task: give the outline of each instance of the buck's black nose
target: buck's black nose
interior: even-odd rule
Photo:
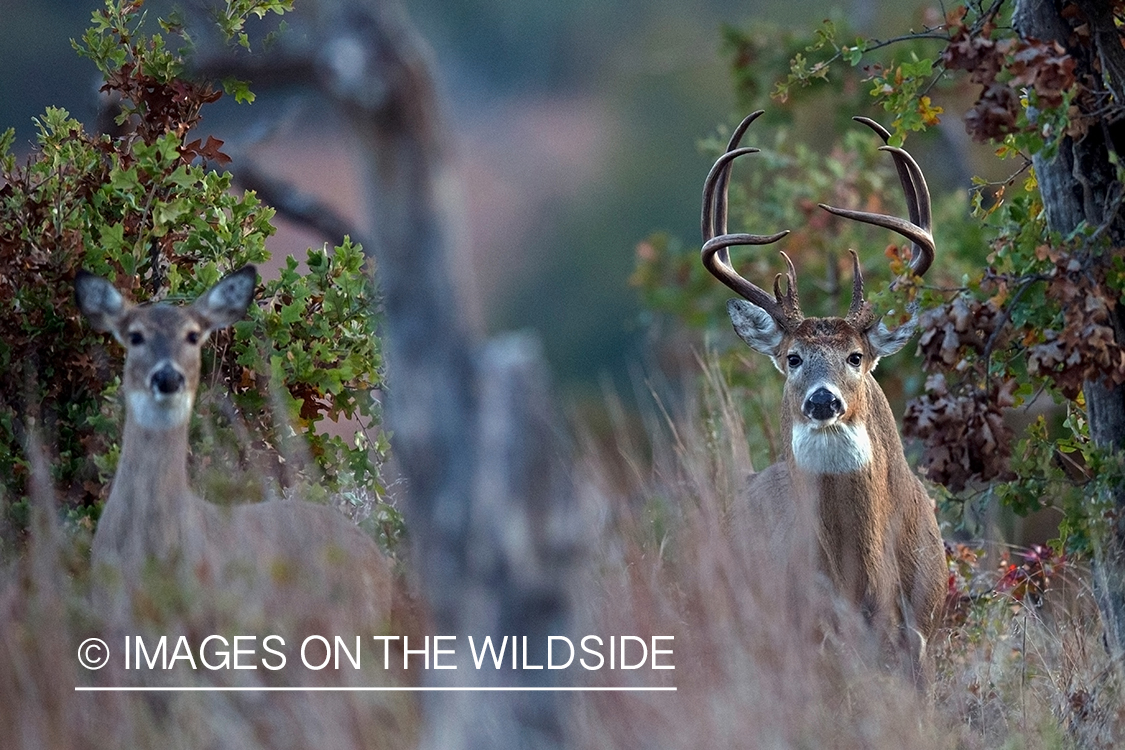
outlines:
[[[170,395],[178,392],[183,389],[185,381],[183,374],[170,365],[165,365],[153,372],[150,378],[150,383],[153,390],[158,393],[166,395]]]
[[[826,388],[817,388],[807,399],[803,407],[804,416],[814,420],[822,421],[843,415],[843,404],[837,396]]]

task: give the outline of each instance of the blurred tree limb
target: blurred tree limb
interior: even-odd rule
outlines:
[[[446,134],[428,60],[399,3],[368,0],[320,0],[304,3],[289,17],[292,30],[258,58],[236,56],[201,42],[195,59],[199,74],[249,78],[257,88],[273,82],[309,87],[325,97],[352,124],[364,161],[370,234],[366,248],[376,256],[385,312],[389,392],[386,409],[394,454],[408,484],[407,522],[415,545],[415,565],[429,605],[434,634],[482,637],[525,636],[534,649],[527,658],[543,664],[548,635],[565,635],[570,623],[570,586],[579,551],[576,503],[568,457],[538,343],[526,334],[486,341],[466,324],[449,258],[461,235],[448,214],[456,185],[446,160]],[[423,746],[435,748],[550,748],[564,745],[564,705],[559,693],[453,693],[427,694]],[[475,670],[463,645],[458,670],[425,672],[430,685],[554,686],[560,673],[547,670]]]

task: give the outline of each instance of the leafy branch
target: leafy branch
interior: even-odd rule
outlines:
[[[102,90],[118,99],[121,109],[115,133],[92,134],[62,109],[49,108],[38,120],[37,148],[23,165],[11,153],[14,131],[0,133],[0,334],[0,367],[12,376],[0,381],[0,489],[16,534],[27,525],[30,460],[25,453],[29,419],[54,448],[53,477],[70,519],[78,526],[93,527],[115,466],[121,420],[116,378],[121,369],[122,350],[84,324],[72,301],[73,278],[80,267],[108,277],[138,302],[196,297],[232,268],[269,259],[265,245],[274,212],[251,191],[235,194],[221,140],[198,134],[204,108],[222,95],[209,80],[187,79],[184,55],[191,47],[177,21],[161,20],[152,34],[140,0],[107,0],[75,49],[95,62],[107,80]],[[384,498],[380,471],[387,449],[378,394],[382,384],[382,357],[372,277],[359,247],[345,237],[336,249],[310,249],[302,273],[295,258],[286,259],[280,278],[265,282],[247,319],[218,335],[207,356],[193,454],[197,468],[213,467],[233,455],[235,465],[205,475],[230,479],[210,497],[248,499],[297,481],[331,492],[342,487],[361,487],[378,501]],[[242,34],[246,18],[287,10],[289,2],[230,2],[220,12],[232,34]],[[295,428],[313,462],[284,461]],[[342,436],[328,425],[342,419],[357,419],[356,435]],[[178,50],[167,42],[168,34],[186,40]]]

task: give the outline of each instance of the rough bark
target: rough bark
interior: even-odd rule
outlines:
[[[1064,137],[1057,156],[1049,160],[1037,155],[1033,160],[1051,230],[1064,234],[1072,232],[1082,221],[1093,227],[1103,227],[1111,249],[1125,246],[1125,220],[1115,197],[1122,191],[1110,156],[1125,157],[1119,146],[1125,142],[1124,126],[1106,113],[1080,140]],[[1116,109],[1125,105],[1119,93],[1125,90],[1125,60],[1118,31],[1106,4],[1097,0],[1083,0],[1078,3],[1091,25],[1092,47],[1077,45],[1070,26],[1061,14],[1059,0],[1020,0],[1013,21],[1021,37],[1060,42],[1077,63],[1076,76],[1088,86],[1103,87],[1115,100]],[[1108,647],[1118,658],[1125,654],[1125,488],[1120,488],[1112,499],[1118,518],[1095,559],[1094,586],[1104,620]],[[1098,447],[1110,451],[1125,451],[1125,385],[1110,386],[1100,381],[1086,381],[1084,388],[1091,439]],[[1117,341],[1125,341],[1125,309],[1118,299],[1114,319]]]
[[[291,20],[290,43],[251,68],[216,55],[200,59],[201,69],[211,74],[237,72],[259,86],[252,73],[288,71],[285,83],[299,82],[317,89],[347,118],[357,136],[366,172],[366,205],[371,228],[365,247],[375,255],[386,318],[385,340],[389,390],[386,405],[394,458],[407,481],[406,516],[414,547],[412,561],[430,608],[432,635],[457,635],[457,670],[427,670],[424,683],[435,686],[477,686],[552,687],[561,680],[560,671],[474,669],[466,638],[527,636],[529,664],[544,664],[548,635],[567,635],[571,613],[570,586],[579,548],[576,506],[568,459],[539,346],[529,335],[512,335],[486,343],[466,323],[450,258],[460,238],[449,209],[457,204],[454,179],[446,163],[447,140],[428,60],[397,2],[366,0],[309,0]],[[423,748],[552,748],[564,746],[565,701],[555,692],[426,693]]]

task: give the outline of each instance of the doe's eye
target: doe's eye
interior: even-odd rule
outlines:
[[[848,364],[854,367],[859,367],[862,363],[862,354],[857,352],[858,353],[852,353],[847,359]]]
[[[132,346],[138,346],[143,344],[145,340],[144,336],[141,332],[137,331],[133,331],[129,333],[128,338],[129,344]]]
[[[787,358],[788,365],[791,369],[795,369],[801,365],[803,361],[799,355],[795,354],[789,354]]]
[[[190,344],[194,345],[199,343],[200,339],[200,333],[197,331],[189,331],[186,335],[185,340]]]

